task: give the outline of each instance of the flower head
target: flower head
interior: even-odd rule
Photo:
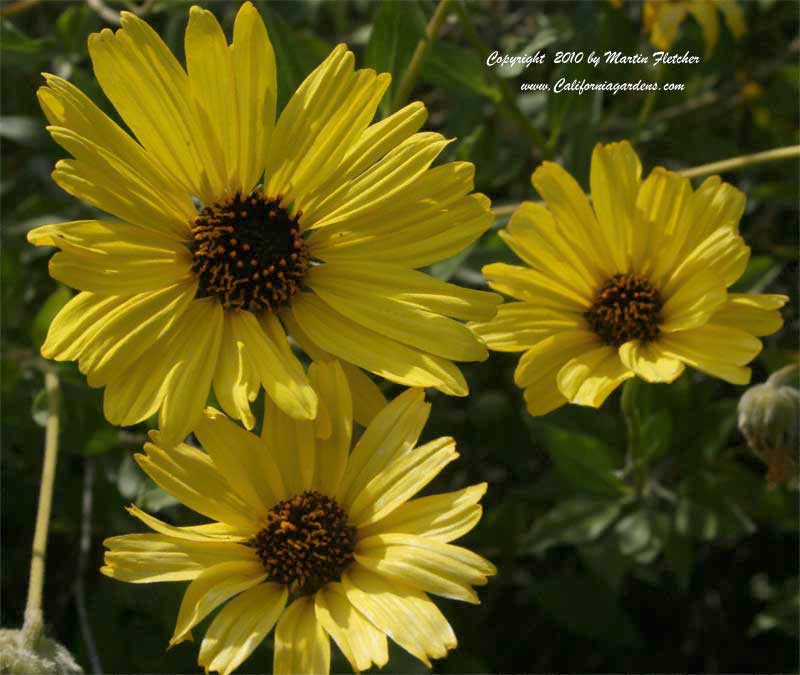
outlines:
[[[129,511],[156,532],[107,538],[104,574],[127,582],[189,581],[170,644],[190,639],[192,628],[225,602],[210,625],[200,647],[199,662],[207,670],[228,674],[246,659],[276,624],[274,673],[328,673],[331,637],[357,671],[388,662],[386,635],[423,662],[442,657],[457,644],[452,629],[427,593],[478,603],[473,586],[485,584],[496,568],[477,554],[449,543],[472,529],[480,518],[485,482],[456,492],[410,499],[457,456],[452,438],[441,438],[420,446],[415,445],[431,409],[420,389],[410,389],[381,409],[350,451],[353,429],[352,400],[345,373],[337,362],[311,365],[308,375],[320,397],[320,414],[315,421],[295,421],[266,398],[265,431],[260,439],[213,409],[207,409],[194,431],[206,452],[185,444],[166,449],[158,432],[136,458],[141,468],[166,491],[214,522],[185,528],[169,525],[132,506]]]
[[[736,38],[741,37],[746,30],[746,23],[743,11],[736,0],[645,0],[642,11],[643,30],[648,33],[653,46],[661,50],[668,50],[676,40],[680,24],[691,14],[701,26],[707,54],[711,53],[715,47],[719,37],[719,16],[721,12],[728,27]]]
[[[461,161],[430,167],[449,142],[437,133],[417,132],[428,115],[422,103],[413,103],[377,123],[370,124],[391,77],[354,68],[354,55],[341,44],[305,80],[276,119],[276,68],[273,50],[260,15],[249,1],[237,13],[230,46],[212,13],[193,6],[185,36],[186,70],[149,25],[132,14],[122,12],[122,29],[90,35],[89,49],[98,83],[134,136],[130,136],[73,85],[50,74],[38,94],[52,136],[74,158],[58,161],[52,178],[66,191],[117,218],[47,225],[29,232],[30,243],[61,248],[50,262],[51,276],[82,291],[55,317],[41,353],[48,358],[78,361],[91,386],[105,387],[104,414],[114,424],[131,425],[159,411],[161,432],[178,442],[197,423],[212,387],[222,408],[251,429],[255,421],[250,406],[262,386],[281,409],[296,419],[314,419],[319,401],[287,340],[287,331],[314,359],[339,357],[357,394],[357,416],[366,422],[384,400],[360,367],[403,385],[437,388],[451,395],[466,395],[468,386],[454,361],[482,360],[488,355],[479,338],[460,321],[490,319],[499,300],[494,294],[464,289],[431,278],[416,269],[453,255],[478,238],[492,223],[487,197],[473,193],[474,166]]]
[[[636,376],[650,382],[670,382],[679,377],[687,365],[734,384],[748,384],[751,373],[746,366],[763,348],[757,337],[775,333],[783,323],[778,309],[789,299],[783,295],[729,293],[728,288],[743,274],[750,254],[737,228],[746,203],[743,193],[716,177],[709,178],[695,191],[684,177],[658,167],[642,182],[640,161],[628,141],[595,147],[590,176],[592,205],[576,181],[562,167],[546,161],[532,176],[533,184],[546,203],[523,202],[500,235],[530,268],[498,263],[482,268],[492,288],[521,300],[501,306],[496,319],[474,326],[494,351],[524,352],[515,373],[531,414],[542,415],[568,402],[598,407],[621,382]]]

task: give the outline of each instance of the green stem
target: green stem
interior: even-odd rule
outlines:
[[[45,452],[33,543],[28,592],[21,638],[24,645],[35,650],[43,629],[42,596],[45,572],[45,558],[58,451],[59,417],[59,379],[54,367],[48,363],[45,372],[45,387],[48,404],[48,414],[45,432]]]
[[[641,444],[641,423],[636,401],[639,383],[634,378],[626,381],[623,387],[621,402],[622,413],[624,418],[627,431],[627,467],[634,472],[634,484],[636,495],[641,497],[647,480],[646,469]]]
[[[765,151],[748,155],[744,155],[703,165],[677,172],[683,176],[689,178],[711,174],[737,170],[754,165],[767,162],[800,157],[800,145],[794,145]]]
[[[499,88],[502,100],[506,107],[501,108],[519,127],[528,137],[531,142],[547,157],[546,144],[544,137],[518,106],[516,97],[507,80],[498,76],[493,69],[489,69],[490,75]],[[484,58],[491,51],[482,41],[470,18],[466,8],[462,2],[457,2],[455,7],[466,36],[467,40],[476,52]]]
[[[433,15],[427,25],[424,38],[420,40],[404,73],[397,88],[392,104],[392,111],[398,111],[408,100],[412,90],[420,74],[422,67],[447,15],[447,11],[451,0],[440,0]]]

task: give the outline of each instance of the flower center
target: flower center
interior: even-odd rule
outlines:
[[[651,341],[659,335],[659,325],[662,321],[661,310],[663,305],[659,292],[646,278],[633,274],[616,274],[598,290],[592,306],[584,315],[590,326],[603,340],[607,344],[617,347],[631,340]]]
[[[275,310],[286,304],[299,291],[309,265],[309,256],[299,225],[300,211],[293,218],[281,204],[282,197],[268,198],[260,192],[253,192],[244,199],[238,194],[226,202],[213,204],[204,208],[196,217],[192,230],[193,271],[199,279],[199,297],[217,296],[225,309],[243,309],[255,312],[262,310]]]
[[[329,582],[338,581],[342,573],[354,560],[353,553],[356,541],[356,528],[348,524],[347,514],[336,501],[315,491],[308,491],[281,502],[269,510],[265,527],[250,541],[268,574],[268,580],[289,586],[290,591],[303,595],[311,594]]]

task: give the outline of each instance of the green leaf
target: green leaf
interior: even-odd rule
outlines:
[[[623,502],[581,496],[561,502],[539,519],[530,530],[526,538],[527,551],[538,554],[558,544],[580,544],[597,539],[617,518],[622,508]]]
[[[545,430],[545,440],[557,473],[578,490],[593,494],[605,496],[619,496],[628,492],[625,484],[613,473],[619,469],[618,459],[610,448],[599,439],[580,433],[550,427]]]
[[[660,553],[667,528],[666,516],[652,512],[646,508],[641,508],[620,519],[616,524],[615,529],[621,554],[631,557],[641,564],[648,564],[654,561]]]
[[[433,46],[423,67],[422,76],[424,80],[445,90],[453,90],[458,94],[462,94],[465,90],[486,98],[494,102],[500,101],[501,95],[499,88],[495,85],[491,84],[488,78],[486,66],[475,52],[456,45],[444,42],[436,42]]]
[[[536,603],[558,623],[572,632],[606,644],[634,646],[641,643],[641,636],[630,618],[618,604],[615,594],[604,585],[587,576],[567,573],[534,583],[531,592]]]
[[[631,558],[622,554],[615,538],[606,535],[593,542],[581,545],[578,549],[579,554],[585,565],[594,575],[605,583],[612,592],[618,593],[624,577],[634,564]]]
[[[0,119],[0,138],[11,140],[26,145],[34,145],[42,138],[43,123],[39,120],[33,117],[25,116],[2,116]]]
[[[364,59],[365,67],[372,68],[378,72],[389,72],[392,76],[392,82],[380,105],[379,109],[384,117],[389,114],[394,95],[401,79],[419,42],[425,35],[426,19],[424,14],[416,1],[383,0],[374,21],[369,41],[366,48]]]
[[[800,624],[800,580],[796,577],[787,579],[779,588],[769,588],[770,600],[766,608],[756,616],[749,632],[750,637],[772,630],[779,630],[791,636],[798,636],[800,632],[797,628]]]
[[[83,449],[84,456],[94,456],[104,454],[117,447],[119,443],[119,433],[117,429],[113,427],[102,427],[91,434]]]
[[[58,289],[49,296],[37,313],[31,328],[31,335],[34,346],[38,349],[43,343],[45,339],[50,325],[54,317],[69,300],[73,297],[72,293],[67,287],[59,285]]]
[[[641,425],[641,441],[643,453],[648,460],[653,460],[665,454],[671,448],[672,434],[672,418],[668,410],[663,409],[658,411],[654,414],[645,418]]]
[[[7,55],[26,56],[41,55],[45,54],[47,49],[51,44],[51,40],[37,39],[30,38],[17,28],[9,21],[5,19],[0,19],[0,51]]]

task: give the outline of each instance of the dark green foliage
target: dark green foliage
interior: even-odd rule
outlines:
[[[637,467],[626,464],[626,435],[617,393],[599,410],[567,406],[543,418],[530,418],[512,378],[517,356],[494,353],[488,362],[466,366],[472,396],[457,400],[432,391],[433,413],[423,439],[453,435],[462,457],[429,488],[439,492],[487,480],[484,520],[462,542],[496,562],[500,573],[480,592],[481,606],[441,601],[461,643],[448,659],[435,664],[436,672],[798,672],[798,492],[766,488],[763,468],[736,431],[736,402],[744,390],[688,371],[673,385],[640,385],[636,394],[643,458]],[[698,66],[553,65],[556,50],[652,52],[641,33],[639,3],[629,0],[620,11],[606,2],[467,2],[462,12],[455,5],[411,95],[429,105],[428,128],[460,140],[446,150],[446,158],[475,162],[477,187],[500,205],[536,198],[529,175],[544,158],[560,162],[588,189],[589,160],[595,143],[630,138],[648,171],[656,165],[679,169],[798,142],[798,119],[797,10],[795,2],[743,2],[750,31],[738,42],[723,28],[715,53]],[[2,626],[18,626],[22,620],[41,462],[46,404],[37,352],[53,315],[73,293],[47,276],[48,251],[28,246],[24,235],[37,225],[98,215],[58,189],[48,175],[64,152],[49,140],[35,96],[43,70],[71,79],[113,116],[93,78],[85,37],[105,24],[84,2],[44,2],[0,21],[2,177],[2,448]],[[123,510],[131,501],[177,525],[197,521],[139,471],[131,456],[145,441],[148,424],[120,431],[102,418],[102,392],[89,388],[74,364],[61,364],[61,446],[49,543],[45,607],[50,632],[89,669],[87,644],[79,629],[75,590],[87,462],[95,467],[90,547],[84,563],[85,603],[105,672],[196,672],[197,641],[166,650],[180,603],[182,584],[130,585],[101,576],[103,538],[144,529]],[[258,3],[269,29],[278,62],[279,108],[334,45],[345,40],[356,52],[358,65],[392,73],[394,81],[378,113],[388,115],[394,91],[435,7],[432,2],[308,2]],[[741,230],[754,253],[747,272],[733,290],[790,293],[785,329],[769,338],[754,365],[754,383],[797,356],[798,164],[792,161],[762,165],[724,176],[749,195]],[[561,77],[596,80],[686,82],[685,92],[558,94],[519,91],[521,82],[554,82]],[[430,269],[436,277],[480,288],[483,263],[516,260],[493,230],[465,253]],[[191,2],[152,3],[147,18],[182,59],[183,33]],[[547,63],[524,69],[487,68],[484,49],[516,54],[547,51]],[[703,54],[699,27],[687,20],[672,51]],[[394,646],[388,672],[425,672],[426,668]],[[268,638],[242,672],[269,671],[272,646]],[[238,3],[209,3],[229,33]],[[742,92],[746,82],[758,83],[761,94],[750,99]],[[350,671],[334,647],[333,670]]]

